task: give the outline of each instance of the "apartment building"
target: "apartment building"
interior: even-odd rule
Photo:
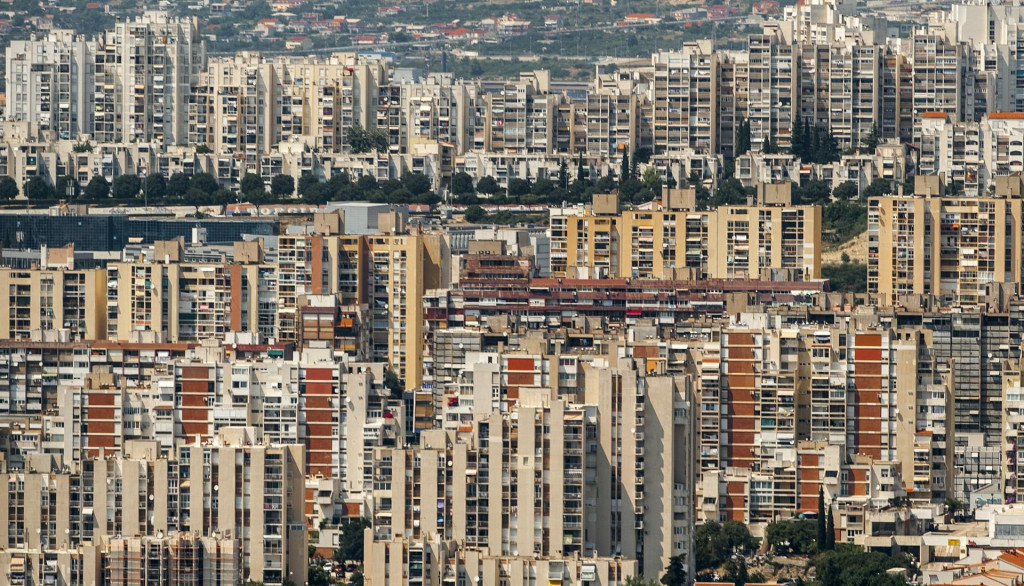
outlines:
[[[421,302],[426,290],[445,286],[450,278],[450,255],[445,235],[433,233],[404,233],[400,228],[394,233],[367,237],[368,279],[368,297],[373,323],[372,349],[374,360],[388,363],[408,388],[418,388],[422,379],[423,333],[423,306]]]
[[[1000,181],[993,196],[974,198],[942,195],[944,187],[939,177],[918,178],[916,193],[872,199],[869,205],[869,248],[868,291],[880,294],[883,303],[890,303],[902,294],[931,294],[951,305],[979,306],[989,286],[1003,283],[1017,284],[1021,278],[1020,239],[1021,190],[1019,177],[1007,177]]]
[[[650,91],[653,110],[653,140],[657,154],[670,154],[685,150],[692,150],[713,153],[718,151],[717,138],[718,95],[720,74],[717,53],[712,50],[710,40],[685,44],[680,52],[662,52],[652,55],[653,81]]]
[[[596,195],[594,206],[556,209],[551,212],[551,275],[557,277],[584,278],[697,279],[764,278],[773,269],[789,270],[796,280],[820,279],[821,209],[813,206],[768,205],[752,206],[723,206],[713,211],[696,211],[693,203],[666,206],[662,209],[618,210],[617,196]]]
[[[0,337],[7,339],[28,339],[36,332],[65,330],[69,340],[92,340],[106,338],[106,271],[102,269],[71,269],[55,267],[51,269],[22,271],[11,269],[0,269],[0,280],[5,294],[0,295]]]
[[[466,367],[473,363],[472,388],[461,388],[443,401],[445,412],[456,416],[450,429],[422,432],[419,449],[375,448],[372,471],[374,492],[373,529],[367,535],[368,559],[381,560],[390,552],[390,564],[369,563],[368,581],[384,584],[406,575],[416,583],[434,583],[474,549],[493,555],[555,559],[577,555],[585,559],[621,556],[640,559],[638,570],[649,573],[660,572],[671,555],[688,555],[692,536],[692,503],[687,486],[692,486],[694,470],[689,457],[692,441],[690,386],[686,378],[641,373],[627,359],[613,367],[600,359],[578,372],[587,379],[574,393],[551,389],[541,363],[556,362],[561,365],[576,358],[565,354],[543,359],[514,351],[508,355],[466,354]],[[462,543],[457,552],[438,551],[435,543]],[[644,521],[655,518],[667,521],[649,526]],[[622,453],[621,460],[601,455]],[[453,567],[457,574],[473,570]],[[432,513],[424,515],[428,502]]]
[[[239,582],[241,563],[237,542],[232,539],[176,534],[168,537],[157,537],[115,538],[110,541],[104,554],[103,578],[107,584],[122,586],[140,584],[149,585],[163,584],[179,586],[197,586],[205,584],[235,584]]]
[[[649,106],[647,97],[639,93],[636,81],[627,73],[619,72],[614,74],[599,75],[595,78],[594,91],[587,91],[585,108],[581,109],[585,118],[571,128],[567,127],[564,132],[575,136],[565,146],[556,148],[556,152],[584,152],[613,159],[619,156],[620,151],[632,152],[647,144],[641,134],[641,109]]]
[[[133,442],[125,446],[123,454],[66,464],[58,457],[34,454],[25,469],[0,473],[8,490],[0,498],[0,508],[8,512],[10,521],[0,532],[0,539],[11,554],[9,564],[12,574],[18,565],[41,582],[45,574],[61,575],[70,583],[127,583],[141,579],[145,584],[169,583],[194,584],[229,576],[228,583],[237,583],[239,576],[279,585],[286,579],[304,582],[306,569],[306,525],[303,518],[303,446],[262,445],[249,428],[226,428],[211,441],[182,446],[169,454],[162,453],[155,442]]]
[[[113,30],[106,31],[97,38],[94,52],[93,87],[93,125],[90,134],[99,143],[138,142],[166,144],[185,144],[187,140],[187,106],[189,93],[207,64],[205,42],[200,37],[197,19],[173,17],[164,12],[147,11],[140,18],[116,23]]]
[[[482,130],[484,135],[483,150],[513,153],[544,154],[553,152],[556,142],[556,111],[564,98],[559,94],[550,92],[550,74],[545,70],[522,75],[520,80],[503,84],[498,91],[482,94],[486,114],[483,120]]]
[[[1021,469],[1019,445],[1021,440],[1022,422],[1024,422],[1024,397],[1021,393],[1020,363],[1016,360],[1009,360],[1003,367],[1003,379],[1004,393],[1002,405],[1004,422],[1001,446],[1002,462],[1002,478],[1006,479],[1002,497],[1005,503],[1015,503],[1018,497],[1018,493],[1023,489],[1020,479]]]
[[[902,478],[899,489],[916,502],[935,502],[953,493],[956,469],[952,454],[956,440],[954,379],[950,360],[942,357],[926,330],[914,327],[893,331],[871,324],[872,317],[854,318],[844,324],[816,328],[775,322],[771,316],[741,314],[734,322],[704,343],[698,356],[699,448],[705,518],[736,520],[763,526],[778,517],[815,509],[819,487],[835,498],[863,497],[871,493],[867,475],[884,473],[883,478]],[[727,427],[719,420],[727,414]]]
[[[965,120],[965,108],[964,97],[968,92],[968,85],[964,75],[969,57],[964,46],[948,39],[946,35],[939,33],[931,34],[915,34],[912,39],[913,54],[908,59],[913,69],[913,101],[915,112],[915,142],[920,141],[922,132],[921,123],[923,114],[933,112],[944,113],[957,122]]]
[[[37,122],[41,130],[54,130],[58,139],[71,140],[91,132],[92,110],[86,98],[93,92],[89,66],[93,47],[85,37],[66,30],[56,30],[38,38],[34,36],[28,40],[12,41],[8,49],[9,55],[6,67],[6,79],[12,80],[6,114],[9,120]]]
[[[746,66],[746,98],[747,108],[745,118],[750,125],[751,149],[761,151],[770,140],[775,148],[788,149],[791,145],[792,130],[799,104],[799,56],[795,46],[786,42],[776,34],[766,33],[749,36],[748,60]]]

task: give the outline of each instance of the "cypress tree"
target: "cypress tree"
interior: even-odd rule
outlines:
[[[874,154],[876,150],[879,141],[878,138],[878,133],[876,124],[872,123],[867,136],[862,141],[863,146],[869,153]]]
[[[823,162],[821,150],[822,145],[821,142],[821,132],[819,127],[816,124],[813,129],[810,149],[809,150],[809,162],[819,163]]]
[[[818,504],[817,533],[817,540],[819,549],[823,550],[825,547],[827,531],[826,525],[825,502],[823,489],[823,485],[819,487]]]
[[[740,120],[737,130],[734,152],[735,157],[745,154],[750,150],[751,138],[751,134],[749,121],[744,118]]]
[[[791,125],[792,130],[791,133],[791,145],[790,152],[795,156],[802,158],[804,137],[803,126],[798,120]]]
[[[830,505],[828,512],[826,531],[826,549],[831,551],[835,549],[835,532],[833,508]]]
[[[627,151],[623,150],[622,158],[620,167],[619,180],[620,184],[628,178],[630,171],[631,167],[630,166],[629,155]]]

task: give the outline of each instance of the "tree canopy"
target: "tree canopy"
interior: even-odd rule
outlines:
[[[334,554],[334,560],[342,563],[353,562],[362,563],[364,558],[363,535],[364,530],[370,526],[370,521],[364,517],[345,519],[340,525],[341,533],[339,537],[339,545]]]
[[[859,547],[848,544],[841,544],[833,551],[827,552],[814,560],[817,580],[823,586],[905,586],[907,582],[904,577],[886,572],[892,568],[909,568],[909,559],[894,557],[881,553],[863,551]]]
[[[751,536],[749,529],[745,524],[734,521],[723,523],[709,521],[697,527],[695,534],[695,555],[696,569],[698,573],[718,567],[735,552],[742,553],[753,551],[758,545],[757,539]]]
[[[817,522],[813,520],[795,519],[775,522],[767,526],[765,536],[766,540],[772,547],[775,553],[780,555],[799,554],[813,554],[818,551],[817,528]]]

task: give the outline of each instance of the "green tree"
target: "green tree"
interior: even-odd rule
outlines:
[[[173,197],[181,197],[188,191],[190,184],[190,177],[186,174],[182,172],[176,172],[171,175],[167,183],[166,194]]]
[[[948,513],[955,519],[959,520],[962,514],[968,510],[967,504],[963,501],[954,497],[948,497],[943,502]]]
[[[75,178],[64,175],[66,176],[61,176],[56,179],[54,189],[56,197],[63,199],[72,199],[77,198],[81,191],[81,186]]]
[[[879,197],[893,193],[891,182],[883,178],[875,178],[868,186],[862,190],[861,197],[866,200],[872,198]]]
[[[475,224],[485,221],[487,217],[487,213],[478,205],[471,205],[464,211],[464,218],[466,222]]]
[[[847,201],[856,199],[858,196],[858,188],[856,183],[852,181],[845,181],[836,186],[833,190],[833,196],[838,200],[845,200]]]
[[[365,153],[373,151],[383,152],[388,150],[389,142],[389,137],[386,130],[375,128],[371,130],[367,130],[356,124],[349,128],[346,134],[346,141],[352,152],[356,154]]]
[[[485,176],[478,180],[476,188],[479,193],[493,195],[500,191],[500,187],[495,179],[490,176]]]
[[[240,193],[247,197],[258,197],[265,195],[266,189],[264,182],[260,176],[252,173],[247,173],[241,177],[239,185]]]
[[[688,578],[683,558],[680,554],[670,557],[663,576],[661,578],[660,582],[666,586],[684,586],[688,583]]]
[[[350,586],[363,586],[364,582],[363,574],[361,570],[358,570],[349,577],[348,584]]]
[[[648,167],[644,172],[641,181],[643,187],[649,189],[657,195],[661,193],[662,179],[660,175],[655,167]]]
[[[828,550],[835,550],[835,529],[834,510],[834,506],[830,506],[827,511],[826,534],[825,548]]]
[[[472,177],[468,173],[460,171],[452,175],[450,187],[453,194],[458,195],[463,195],[475,193]]]
[[[161,173],[154,172],[147,175],[144,180],[143,185],[144,194],[146,198],[159,200],[164,198],[167,194],[167,181]]]
[[[189,183],[189,192],[194,190],[207,195],[212,195],[216,193],[220,190],[220,186],[217,180],[212,174],[205,172],[201,172],[193,175]]]
[[[643,187],[640,181],[630,177],[620,182],[619,189],[619,197],[622,202],[631,203],[640,203],[642,198],[640,197]]]
[[[508,181],[507,194],[510,199],[513,198],[517,199],[529,193],[530,193],[531,187],[529,181],[517,178],[510,178]]]
[[[841,156],[841,152],[839,148],[838,143],[830,130],[827,128],[823,130],[817,162],[822,163],[830,163],[840,160]]]
[[[749,121],[745,118],[741,118],[738,125],[735,142],[734,155],[739,156],[747,153],[751,147],[751,129]]]
[[[861,141],[862,145],[869,153],[874,154],[876,151],[879,140],[878,135],[877,127],[873,122],[867,134]]]
[[[356,183],[356,186],[359,191],[365,194],[371,191],[378,189],[378,182],[374,176],[367,174],[359,177]]]
[[[628,151],[624,150],[623,149],[620,164],[619,180],[620,184],[628,178],[632,177],[630,173],[631,169],[629,156]]]
[[[397,373],[391,368],[387,368],[385,372],[383,384],[390,392],[392,397],[399,397],[406,390],[404,381],[398,377]]]
[[[12,178],[8,176],[0,176],[0,200],[10,200],[16,198],[20,192],[16,181]]]
[[[408,173],[403,175],[401,181],[403,187],[407,189],[415,196],[420,197],[431,192],[433,187],[431,181],[427,176],[420,172]]]
[[[55,193],[52,185],[49,184],[44,177],[36,175],[30,178],[25,184],[23,189],[27,198],[31,200],[45,200],[54,199]]]
[[[569,189],[569,180],[568,165],[564,157],[560,162],[559,166],[558,181],[558,186],[562,189]]]
[[[110,186],[106,179],[101,175],[98,174],[93,176],[85,188],[84,193],[85,198],[92,200],[97,200],[109,197],[110,190]]]
[[[822,277],[828,280],[832,291],[852,293],[867,293],[867,266],[859,262],[849,262],[840,264],[822,265]]]
[[[797,119],[791,126],[791,147],[790,152],[795,156],[801,158],[806,151],[806,125]]]
[[[360,154],[372,150],[372,143],[368,133],[360,125],[355,124],[346,131],[346,141],[353,154]]]
[[[322,568],[322,566],[314,564],[309,566],[307,577],[307,586],[329,586],[332,582],[330,574]]]
[[[281,174],[277,174],[271,178],[271,192],[274,197],[281,198],[289,197],[295,192],[295,183],[294,179],[291,175]]]
[[[745,558],[742,556],[737,556],[726,560],[724,567],[724,581],[733,583],[736,586],[744,586],[748,583],[753,581],[760,582],[764,579],[753,580],[749,573]]]
[[[142,182],[138,176],[133,174],[125,174],[115,178],[111,187],[111,194],[116,199],[124,200],[137,198],[141,190]]]
[[[747,201],[747,192],[740,181],[731,177],[720,182],[709,202],[710,208],[715,208],[725,205],[745,205]]]
[[[826,203],[831,198],[831,193],[828,184],[819,179],[810,179],[794,189],[793,198],[793,202],[798,205],[818,205]]]
[[[339,545],[334,554],[334,560],[341,563],[354,562],[360,564],[364,561],[363,535],[364,530],[370,527],[370,521],[364,517],[345,519],[340,525]]]
[[[713,521],[709,521],[695,528],[695,565],[698,573],[719,567],[734,553],[744,553],[752,551],[757,547],[757,540],[752,537],[747,526],[741,522],[730,521],[723,524]]]
[[[844,243],[867,230],[867,209],[864,205],[843,200],[828,203],[823,207],[822,212],[823,236],[829,242],[835,244]]]
[[[830,551],[813,560],[817,581],[823,586],[906,586],[906,581],[902,576],[887,573],[889,569],[909,566],[909,560],[902,558],[896,558],[880,553],[862,551],[859,547],[848,544],[840,544],[835,551]]]
[[[314,174],[306,172],[301,175],[298,182],[298,194],[304,199],[308,198],[312,190],[319,187],[321,184],[320,180]]]
[[[770,138],[765,138],[764,142],[763,142],[761,151],[765,154],[776,154],[777,150],[776,146],[772,143]]]
[[[532,185],[530,192],[533,195],[544,197],[556,189],[556,184],[551,180],[547,178],[538,178]]]
[[[583,156],[583,152],[578,153],[577,161],[576,182],[585,182],[588,178],[588,174],[586,169],[584,165]]]
[[[817,528],[817,538],[816,540],[819,548],[823,548],[826,541],[826,530],[827,532],[825,513],[825,500],[823,486],[819,486],[818,503]]]
[[[816,522],[809,520],[795,519],[775,522],[771,523],[767,526],[765,536],[766,542],[772,546],[774,552],[779,555],[800,554],[812,554],[817,552],[818,544],[816,537]]]

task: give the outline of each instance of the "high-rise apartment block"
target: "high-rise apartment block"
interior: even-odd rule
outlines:
[[[596,194],[593,205],[551,210],[550,218],[551,240],[551,275],[557,277],[671,279],[769,279],[773,270],[789,271],[793,280],[820,279],[821,230],[821,208],[816,206],[792,206],[785,197],[777,204],[745,206],[723,206],[713,210],[696,211],[692,189],[669,193],[665,204],[637,210],[620,210],[615,194]]]
[[[626,153],[649,152],[657,156],[647,162],[663,176],[696,174],[713,184],[723,160],[736,156],[737,138],[749,127],[751,151],[791,151],[794,140],[809,132],[827,132],[840,151],[863,149],[869,144],[913,144],[922,154],[918,175],[946,170],[948,181],[974,193],[1015,171],[995,158],[1012,159],[1016,151],[993,140],[974,143],[971,134],[936,143],[935,120],[944,115],[956,128],[1000,120],[1020,109],[1017,57],[1019,7],[958,5],[900,39],[887,38],[888,22],[849,8],[853,3],[817,1],[789,9],[785,20],[767,23],[739,50],[722,50],[706,39],[652,55],[650,63],[602,73],[586,84],[555,80],[544,70],[499,83],[460,79],[446,73],[425,75],[410,69],[389,70],[385,62],[363,55],[342,53],[321,57],[270,56],[248,51],[229,56],[208,57],[195,20],[150,11],[92,39],[61,30],[11,44],[7,51],[8,122],[22,125],[19,141],[38,140],[34,153],[0,147],[0,170],[22,182],[35,174],[51,180],[73,173],[83,185],[93,176],[207,171],[231,188],[248,172],[268,180],[276,174],[329,176],[342,171],[384,179],[421,171],[442,187],[456,171],[493,176],[504,186],[510,178],[555,177],[561,164],[583,157],[588,168],[608,173]],[[865,187],[885,173],[872,168],[866,177],[839,173],[841,163],[817,163],[785,179],[820,179],[837,184],[850,179]],[[347,139],[354,127],[379,130],[388,140],[376,154],[353,154]],[[110,160],[70,150],[84,137],[101,149],[127,151]],[[965,171],[959,156],[976,156],[986,172]],[[192,143],[211,148],[210,158],[178,149]],[[673,158],[688,161],[678,174]]]
[[[931,294],[947,303],[966,306],[979,305],[988,288],[1001,283],[1021,283],[1021,186],[1019,177],[1008,177],[1000,181],[993,196],[976,198],[943,195],[944,186],[939,178],[918,178],[916,194],[872,199],[869,211],[869,248],[868,281],[869,291],[878,293],[891,303],[900,295],[918,293]]]

